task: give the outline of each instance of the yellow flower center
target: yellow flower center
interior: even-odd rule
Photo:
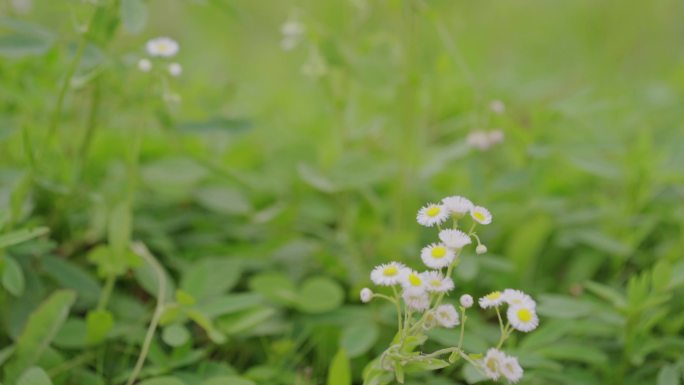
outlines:
[[[429,208],[428,208],[426,212],[426,213],[429,217],[433,217],[437,216],[440,212],[441,210],[439,206],[433,206]]]
[[[491,358],[486,361],[486,365],[491,371],[496,372],[498,369],[498,363],[496,359]]]
[[[442,285],[442,281],[436,279],[431,281],[431,285],[434,287],[440,287]]]
[[[409,281],[411,285],[415,286],[419,286],[422,284],[422,280],[421,279],[417,274],[411,273],[409,276]]]
[[[495,300],[501,297],[501,293],[500,291],[496,291],[487,295],[486,298],[490,300]]]
[[[445,247],[439,246],[435,246],[437,247],[433,247],[431,253],[432,257],[437,258],[435,259],[440,259],[446,256],[447,251]]]
[[[385,267],[383,271],[383,275],[389,277],[395,276],[398,274],[398,270],[396,266],[387,266],[389,267]]]
[[[479,212],[474,212],[473,215],[477,220],[481,221],[485,221],[486,217],[484,214],[484,213],[477,211]]]
[[[527,322],[531,321],[532,317],[532,313],[527,309],[519,309],[517,313],[519,319],[523,322]]]

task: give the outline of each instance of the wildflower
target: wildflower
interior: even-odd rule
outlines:
[[[459,196],[451,196],[443,199],[442,202],[443,206],[448,210],[451,215],[457,218],[460,218],[467,214],[473,206],[472,202],[466,198]]]
[[[479,303],[480,307],[484,309],[492,307],[498,307],[504,302],[504,298],[503,294],[499,291],[495,291],[479,299]]]
[[[371,273],[370,277],[373,282],[377,285],[386,286],[391,286],[396,284],[400,282],[402,276],[402,272],[407,269],[403,264],[396,262],[390,262],[390,263],[381,265],[374,268]]]
[[[465,294],[461,296],[459,301],[462,307],[467,309],[471,307],[472,307],[474,301],[472,296],[468,294]]]
[[[414,310],[421,311],[425,310],[430,306],[430,301],[427,293],[423,291],[404,291],[402,296],[405,302],[408,307]]]
[[[425,289],[429,292],[435,292],[439,293],[446,292],[453,290],[454,286],[454,282],[451,278],[442,276],[441,272],[437,271],[430,271],[422,274],[425,285]]]
[[[503,362],[506,356],[503,352],[499,350],[494,348],[490,348],[487,352],[483,360],[483,366],[485,374],[487,377],[493,380],[497,380],[501,375],[500,369]]]
[[[448,211],[443,205],[435,204],[430,203],[420,209],[417,215],[417,219],[418,223],[422,225],[427,227],[431,227],[437,224],[438,225],[446,221],[448,217]]]
[[[478,149],[483,151],[488,150],[491,146],[490,140],[487,132],[482,130],[477,130],[469,133],[466,138],[466,142],[470,147]]]
[[[477,222],[484,225],[489,225],[492,221],[492,216],[490,212],[485,208],[481,206],[475,206],[470,210],[470,214],[473,219]]]
[[[523,374],[523,370],[518,361],[516,357],[506,356],[501,362],[499,367],[501,375],[502,375],[511,383],[516,383],[522,378]]]
[[[360,292],[360,298],[363,303],[367,303],[371,301],[373,297],[373,293],[371,289],[367,288],[363,288]]]
[[[443,327],[448,328],[452,328],[460,324],[459,314],[456,310],[453,305],[449,304],[445,304],[437,307],[435,314],[437,320],[439,324]]]
[[[508,320],[513,328],[522,332],[529,332],[537,328],[539,320],[534,307],[522,305],[518,305],[516,306],[512,306],[508,308],[507,313]]]
[[[489,105],[489,109],[493,112],[497,114],[503,114],[505,111],[505,104],[500,100],[493,100]]]
[[[419,292],[421,293],[425,291],[425,281],[422,274],[415,271],[406,268],[403,272],[401,280],[402,285],[405,291],[417,293]]]
[[[178,43],[174,40],[170,38],[166,37],[159,37],[150,40],[147,42],[146,47],[149,54],[154,57],[172,57],[176,55],[179,51],[179,47]]]
[[[506,303],[510,306],[523,306],[529,308],[536,309],[536,303],[530,296],[523,292],[519,290],[511,289],[505,289],[502,294]]]
[[[491,145],[499,144],[499,143],[503,142],[504,138],[504,134],[502,130],[493,130],[488,133],[488,137]]]
[[[168,68],[170,75],[176,77],[181,75],[182,71],[182,66],[178,63],[174,63],[176,62],[169,64]]]
[[[283,38],[281,41],[281,48],[286,51],[292,50],[298,45],[305,30],[304,25],[299,22],[294,20],[291,20],[284,23],[281,27],[281,31]]]
[[[451,264],[455,257],[454,251],[441,243],[433,243],[423,248],[421,252],[421,258],[427,267],[438,269],[445,267]]]
[[[149,72],[152,68],[152,64],[150,60],[145,58],[138,60],[138,69],[143,72]]]
[[[479,255],[485,254],[486,253],[488,249],[487,248],[484,244],[478,244],[478,245],[476,248],[476,253]]]
[[[447,229],[440,231],[439,236],[440,240],[449,248],[459,249],[471,243],[471,238],[467,234],[462,231],[453,229]]]

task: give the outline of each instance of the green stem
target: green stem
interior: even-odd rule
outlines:
[[[395,286],[392,286],[395,298],[395,303],[397,314],[398,330],[399,334],[403,332],[402,325],[402,319],[400,299],[399,294]]]
[[[464,332],[465,324],[467,320],[467,317],[465,313],[465,308],[461,306],[460,308],[461,310],[461,318],[462,318],[461,322],[461,326],[459,339],[458,348],[461,349],[464,338]]]
[[[500,349],[505,341],[510,335],[511,331],[512,333],[512,328],[510,328],[510,324],[508,322],[502,332],[501,337],[497,345],[497,349]]]
[[[106,309],[108,303],[116,281],[117,277],[115,275],[111,275],[106,278],[105,285],[100,296],[97,307],[97,310],[102,310]]]

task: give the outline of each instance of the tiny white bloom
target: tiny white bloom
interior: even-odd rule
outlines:
[[[400,283],[403,275],[403,271],[407,268],[402,264],[398,262],[390,262],[390,263],[377,266],[372,271],[370,275],[371,280],[377,285],[386,286],[391,286]]]
[[[178,53],[179,49],[179,44],[174,40],[170,38],[166,37],[160,37],[149,40],[146,45],[147,52],[152,56],[166,57],[170,57],[174,56]]]
[[[534,309],[536,308],[536,303],[530,296],[523,292],[519,290],[511,289],[505,289],[502,294],[506,303],[510,306],[522,306]]]
[[[500,373],[511,383],[517,383],[523,376],[523,370],[518,361],[516,357],[506,356],[500,364]]]
[[[447,220],[449,214],[446,208],[442,205],[430,203],[420,209],[417,215],[417,222],[422,225],[427,227],[431,227],[437,224],[441,224]]]
[[[508,308],[507,313],[508,320],[513,328],[522,332],[529,332],[537,328],[539,320],[534,307],[527,306],[512,306]]]
[[[504,132],[501,130],[493,130],[488,133],[489,139],[489,140],[492,145],[501,143],[504,139]]]
[[[485,254],[486,253],[488,249],[487,248],[484,244],[479,244],[476,248],[476,253],[479,255]]]
[[[178,63],[174,63],[176,62],[169,64],[168,68],[170,75],[174,76],[175,77],[180,76],[182,73],[182,66]]]
[[[143,72],[148,72],[152,69],[152,65],[151,61],[145,58],[138,60],[138,69]]]
[[[284,23],[281,27],[281,32],[283,36],[290,37],[297,37],[303,34],[305,29],[303,24],[295,20],[289,20]]]
[[[504,295],[499,291],[495,291],[479,299],[479,304],[481,308],[485,309],[487,308],[500,306],[504,301]]]
[[[440,293],[447,292],[453,290],[454,286],[454,282],[451,278],[442,276],[441,272],[437,271],[430,271],[422,273],[422,277],[425,283],[425,289],[429,292],[435,292]]]
[[[452,263],[455,257],[455,252],[441,243],[433,243],[423,248],[421,252],[421,258],[426,265],[431,268],[438,269],[448,266]]]
[[[401,283],[405,291],[409,292],[418,293],[423,293],[425,290],[425,281],[422,274],[415,271],[407,268],[402,271],[401,279]]]
[[[472,307],[474,301],[472,296],[468,294],[465,294],[461,296],[459,301],[460,301],[461,306],[462,306],[467,309],[468,308]]]
[[[367,288],[363,288],[360,292],[360,298],[363,303],[367,303],[371,301],[373,296],[373,293],[371,289]]]
[[[430,303],[429,297],[427,293],[423,291],[412,291],[404,291],[402,296],[407,306],[414,310],[421,311],[425,310],[429,307]]]
[[[485,131],[479,130],[470,132],[466,138],[466,142],[470,147],[478,149],[483,151],[488,150],[491,146],[491,142],[488,133]]]
[[[442,327],[448,328],[452,328],[460,324],[459,314],[456,310],[453,305],[449,304],[445,304],[437,307],[435,311],[435,316],[437,320]]]
[[[498,100],[494,100],[490,103],[489,107],[491,111],[497,114],[503,114],[505,111],[505,105],[502,101]]]
[[[464,197],[460,196],[451,196],[443,199],[442,202],[443,206],[448,210],[450,214],[458,218],[462,217],[469,212],[473,205],[471,201]]]
[[[483,366],[485,374],[487,377],[493,380],[497,380],[501,375],[500,369],[503,362],[506,356],[503,352],[499,350],[494,348],[490,348],[487,352],[483,360]]]
[[[485,208],[481,206],[476,206],[471,209],[470,213],[472,218],[477,222],[484,225],[489,225],[492,221],[492,216],[490,212]]]
[[[459,249],[464,247],[472,242],[470,237],[464,232],[459,230],[451,229],[447,229],[440,231],[439,236],[440,240],[449,248]]]

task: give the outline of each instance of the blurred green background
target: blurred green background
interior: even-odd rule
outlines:
[[[339,372],[328,378],[331,358],[342,349],[350,359],[349,374],[359,384],[363,367],[385,349],[394,332],[392,307],[359,304],[358,291],[368,284],[371,267],[395,259],[419,267],[419,250],[436,235],[415,222],[416,211],[426,202],[461,194],[492,210],[494,221],[479,233],[490,252],[484,256],[466,255],[456,277],[456,293],[478,295],[512,286],[527,291],[539,302],[540,329],[508,346],[526,370],[523,384],[679,384],[683,382],[684,190],[684,3],[676,0],[489,0],[332,0],[320,1],[2,0],[0,10],[0,365],[5,385],[30,375],[57,384],[123,384],[131,376],[157,302],[166,305],[138,378],[150,385],[347,384]],[[468,325],[467,349],[480,352],[499,338],[496,320],[481,312]],[[151,73],[137,69],[148,39],[166,35],[180,42],[180,53],[172,59],[154,59]],[[440,371],[407,378],[407,383],[437,385],[475,383],[479,378],[460,363]],[[472,146],[474,131],[502,131],[504,140],[485,149]],[[434,330],[429,347],[452,346],[458,338],[454,331]],[[174,78],[164,69],[171,61],[181,63],[184,73]]]

